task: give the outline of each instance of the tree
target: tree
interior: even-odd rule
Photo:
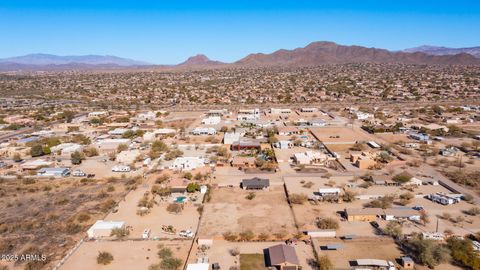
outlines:
[[[428,267],[433,268],[438,265],[449,260],[450,256],[449,250],[444,246],[434,240],[426,239],[421,239],[417,238],[409,242],[413,249],[414,257],[421,263],[428,266]]]
[[[345,190],[342,196],[342,200],[346,202],[352,202],[356,200],[356,195],[358,195],[354,192],[349,190]]]
[[[98,156],[98,150],[94,147],[88,147],[83,150],[84,154],[88,157]]]
[[[428,214],[426,212],[422,212],[420,218],[424,226],[429,223],[430,223],[430,219]]]
[[[384,230],[385,233],[397,239],[401,237],[402,233],[402,228],[400,224],[398,222],[394,221],[389,221],[386,226]]]
[[[99,252],[99,255],[97,257],[97,264],[107,265],[111,263],[112,262],[114,258],[113,255],[108,252],[102,251],[104,252]]]
[[[112,230],[110,236],[115,236],[117,238],[122,238],[128,236],[130,232],[129,231],[128,229],[124,228],[115,228],[113,229]]]
[[[241,241],[250,241],[255,237],[254,233],[250,230],[246,230],[246,231],[241,232],[239,235]]]
[[[175,258],[169,257],[171,258],[167,258],[161,261],[160,265],[161,267],[161,269],[168,270],[175,270],[179,268],[182,264],[182,260],[177,258]]]
[[[480,269],[480,257],[476,251],[473,248],[471,241],[467,239],[462,239],[454,237],[450,237],[447,241],[448,246],[451,252],[452,258],[461,265],[468,269]]]
[[[32,146],[30,150],[30,153],[32,157],[36,157],[44,155],[43,149],[42,145],[38,144],[37,144],[33,146]]]
[[[75,152],[71,154],[71,163],[75,165],[81,164],[82,160],[86,159],[85,158],[85,156],[82,152],[76,151]]]
[[[119,153],[123,151],[128,150],[128,145],[124,144],[119,144],[117,147],[117,152]]]
[[[410,181],[412,177],[412,176],[406,173],[401,173],[396,175],[391,179],[394,181],[398,183],[406,183]]]
[[[188,193],[192,193],[200,190],[200,185],[196,183],[190,183],[188,184],[186,189]]]

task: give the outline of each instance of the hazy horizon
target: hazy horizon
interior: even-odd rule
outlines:
[[[60,55],[111,55],[144,61],[154,64],[177,64],[196,54],[206,54],[210,59],[225,62],[233,62],[251,53],[270,53],[279,49],[292,49],[304,46],[315,41],[331,41],[343,45],[355,45],[379,48],[395,51],[423,45],[454,47],[469,47],[480,46],[480,3],[472,1],[459,1],[452,5],[446,2],[426,1],[419,3],[412,1],[392,1],[385,3],[378,1],[365,1],[360,4],[354,1],[311,3],[307,1],[264,1],[258,4],[253,1],[231,2],[209,1],[205,3],[186,1],[179,3],[151,3],[147,1],[103,1],[99,4],[94,1],[41,1],[17,1],[9,3],[0,3],[2,29],[1,33],[3,41],[0,45],[0,58],[4,58],[37,53]]]

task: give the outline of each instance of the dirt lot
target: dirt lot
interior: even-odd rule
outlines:
[[[353,240],[345,241],[333,238],[314,238],[313,241],[315,248],[319,256],[328,255],[335,268],[340,268],[347,269],[351,267],[349,261],[359,259],[377,259],[388,260],[394,262],[396,258],[400,257],[402,254],[395,243],[391,238],[375,238],[366,237],[362,238],[358,238]],[[319,248],[328,244],[333,244],[338,243],[343,245],[342,249],[327,251]]]
[[[213,246],[204,252],[199,252],[194,256],[190,256],[189,261],[191,263],[196,262],[199,257],[208,257],[210,263],[218,263],[222,269],[230,269],[231,266],[240,266],[239,256],[232,256],[229,251],[236,248],[242,254],[264,254],[263,250],[272,246],[285,243],[283,242],[231,242],[220,240],[219,241],[215,240]],[[294,246],[302,268],[308,270],[312,269],[308,262],[314,258],[312,247],[300,241],[298,244]],[[197,250],[196,246],[191,250]]]
[[[368,137],[364,135],[364,133],[355,129],[350,128],[346,127],[321,127],[317,128],[308,128],[314,136],[325,144],[328,145],[333,145],[337,144],[344,145],[351,145],[358,141],[364,141],[368,139]]]
[[[200,235],[204,237],[221,237],[223,233],[230,232],[239,233],[248,230],[252,230],[255,234],[266,233],[270,235],[278,233],[284,233],[292,234],[296,233],[293,217],[289,207],[282,187],[270,187],[270,191],[253,191],[256,196],[251,201],[245,197],[252,191],[245,191],[239,188],[219,188],[212,190],[212,200],[204,205],[204,212],[200,226]]]
[[[126,184],[131,180],[127,179],[93,180],[82,180],[78,179],[41,179],[31,183],[30,179],[2,180],[0,184],[1,197],[0,202],[0,254],[19,254],[29,247],[34,247],[39,253],[47,255],[47,265],[53,265],[54,261],[59,260],[65,252],[75,245],[77,241],[85,236],[85,231],[98,219],[102,219],[107,212],[126,194]]]
[[[191,241],[183,241],[178,240],[174,241],[113,241],[85,242],[66,262],[61,268],[71,270],[80,269],[78,270],[89,269],[115,270],[134,269],[147,269],[151,265],[159,262],[160,260],[157,255],[158,245],[161,244],[171,249],[173,253],[173,257],[181,259],[185,263],[190,245]],[[104,251],[111,253],[114,258],[110,264],[106,265],[99,265],[96,260],[98,253]]]

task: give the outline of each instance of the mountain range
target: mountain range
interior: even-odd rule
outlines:
[[[406,49],[405,48],[404,52],[421,52],[432,55],[453,55],[462,53],[466,53],[474,56],[478,58],[480,58],[480,46],[476,47],[460,48],[452,48],[437,46],[424,45],[422,46]]]
[[[60,56],[48,54],[36,54],[0,59],[0,71],[35,70],[84,70],[107,69],[148,69],[153,68],[157,69],[208,68],[235,67],[282,66],[311,66],[325,64],[364,63],[392,63],[438,65],[480,65],[480,47],[466,48],[452,48],[429,46],[422,46],[395,52],[383,49],[358,46],[346,46],[326,41],[311,43],[307,46],[290,50],[281,49],[269,54],[259,53],[250,54],[234,63],[227,63],[211,60],[206,56],[201,54],[196,55],[177,65],[155,65],[141,61],[106,55]]]

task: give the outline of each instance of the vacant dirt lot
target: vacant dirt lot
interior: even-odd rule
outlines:
[[[217,188],[212,191],[212,200],[204,205],[204,213],[200,225],[200,236],[209,237],[221,236],[227,232],[239,233],[243,231],[250,230],[257,234],[264,233],[271,235],[278,233],[288,234],[292,234],[296,233],[293,216],[289,207],[282,186],[271,187],[269,191],[253,191],[256,197],[249,201],[246,197],[251,191],[245,191],[239,188]]]
[[[187,257],[191,242],[187,240],[183,241],[178,240],[174,241],[111,241],[85,242],[66,262],[60,269],[76,270],[90,269],[93,270],[97,269],[108,270],[141,269],[148,269],[149,266],[160,262],[157,253],[159,243],[164,246],[170,248],[173,253],[173,257],[178,258],[185,262]],[[98,265],[96,259],[99,253],[106,251],[113,255],[114,259],[109,265]]]
[[[104,215],[113,208],[118,201],[125,196],[128,186],[136,185],[135,180],[123,179],[96,180],[90,179],[82,180],[78,179],[46,179],[38,180],[28,179],[0,180],[0,254],[20,254],[28,248],[33,247],[33,253],[48,255],[46,265],[52,266],[53,262],[62,258],[65,252],[75,245],[77,241],[85,236],[85,231],[98,219],[103,219]]]

